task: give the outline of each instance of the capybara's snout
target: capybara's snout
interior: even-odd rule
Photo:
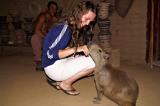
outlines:
[[[109,56],[110,58],[109,53],[104,52],[104,50],[102,50],[102,48],[98,45],[93,43],[89,45],[88,46],[90,53],[90,54],[92,58],[95,62],[96,63],[108,63],[109,58]]]

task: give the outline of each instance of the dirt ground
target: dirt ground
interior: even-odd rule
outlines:
[[[71,96],[64,94],[61,90],[57,90],[51,87],[46,81],[46,77],[43,71],[35,71],[33,60],[33,56],[31,52],[27,53],[23,53],[19,52],[12,53],[8,52],[10,53],[0,56],[0,106],[117,106],[116,104],[104,97],[100,104],[93,104],[92,101],[96,94],[95,85],[94,86],[93,76],[82,79],[75,83],[74,86],[79,92],[80,90],[80,95],[76,96]],[[126,71],[136,79],[139,85],[140,91],[137,103],[137,106],[159,106],[160,102],[159,97],[160,99],[160,83],[159,85],[160,79],[160,68],[157,68],[153,70],[150,70],[148,66],[144,64],[137,64],[131,63],[127,61],[122,61],[121,63],[121,67],[119,67],[125,71]]]

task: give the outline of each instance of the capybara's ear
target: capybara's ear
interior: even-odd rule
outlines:
[[[109,53],[105,52],[104,55],[104,59],[108,60],[110,57]]]
[[[91,45],[95,44],[93,41],[89,41],[87,44],[88,49],[90,49]]]

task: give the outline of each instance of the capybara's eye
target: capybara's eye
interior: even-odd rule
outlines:
[[[101,52],[103,51],[99,49],[99,52]]]

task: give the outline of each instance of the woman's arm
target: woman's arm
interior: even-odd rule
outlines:
[[[79,52],[85,52],[83,53],[87,56],[89,53],[89,51],[86,45],[82,45],[84,46],[79,46],[76,51],[76,47],[63,49],[64,50],[59,50],[58,54],[59,56],[59,58],[63,58],[73,54],[74,53],[76,52],[74,51]]]
[[[43,26],[45,22],[45,15],[43,14],[42,13],[39,17],[35,27],[35,33],[39,35],[43,38],[44,38],[45,34],[42,30]]]

